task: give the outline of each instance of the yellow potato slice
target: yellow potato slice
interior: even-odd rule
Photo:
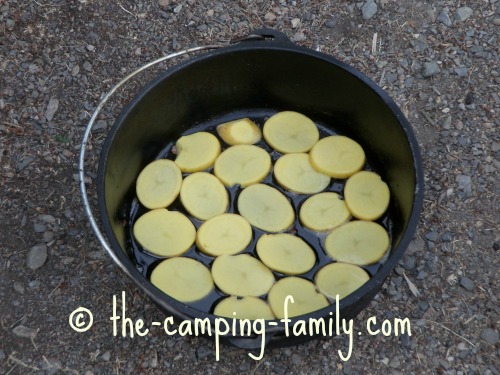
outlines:
[[[301,223],[307,228],[314,231],[328,231],[348,221],[351,215],[345,203],[338,194],[331,192],[326,192],[314,195],[307,199],[302,205],[300,209],[299,216]]]
[[[253,232],[251,226],[246,219],[239,215],[235,214],[225,213],[211,218],[202,224],[198,229],[196,241],[198,248],[205,253],[212,256],[217,256],[226,254],[231,255],[241,252],[247,247],[251,240]]]
[[[291,276],[278,280],[268,293],[268,299],[270,307],[277,318],[281,319],[285,317],[284,311],[285,301],[286,297],[290,295],[294,298],[294,303],[288,302],[288,317],[293,317],[303,315],[323,308],[329,305],[328,301],[323,294],[317,292],[314,284],[307,280],[297,277]]]
[[[352,264],[338,263],[330,263],[319,270],[315,277],[315,282],[320,292],[335,301],[337,293],[340,300],[358,289],[370,279],[370,277],[364,269],[358,266]]]
[[[140,202],[148,209],[165,208],[171,204],[177,197],[179,193],[182,181],[182,174],[179,168],[173,161],[165,159],[161,159],[152,162],[143,169],[139,175],[136,184],[136,193]]]
[[[178,165],[182,172],[188,173],[200,171],[204,170],[212,166],[214,162],[221,152],[221,146],[219,141],[214,135],[207,132],[199,132],[184,136],[182,136],[176,143],[177,155],[174,163]]]
[[[212,265],[211,273],[215,283],[220,290],[229,295],[233,295],[242,297],[247,296],[258,296],[266,294],[274,283],[275,279],[273,273],[259,260],[247,254],[239,255],[222,255],[216,258]]]
[[[309,153],[311,165],[318,171],[326,174],[334,178],[344,179],[359,171],[363,168],[365,161],[365,154],[361,146],[353,140],[347,137],[338,135],[323,138],[314,145]]]
[[[324,246],[327,253],[334,259],[338,261],[358,265],[367,265],[372,264],[380,260],[388,249],[390,244],[388,233],[382,226],[374,222],[368,221],[352,221],[334,229],[326,238]]]
[[[262,262],[268,267],[273,270],[284,274],[293,275],[301,274],[309,271],[315,265],[316,259],[314,250],[302,239],[293,235],[287,234],[272,234],[268,235],[262,235],[257,242],[256,247],[257,254]]]
[[[295,153],[308,152],[311,148],[319,139],[319,132],[317,127],[313,121],[304,115],[297,112],[289,111],[283,111],[271,116],[265,123],[263,129],[263,136],[267,143],[276,150],[282,153]]]
[[[273,320],[275,317],[272,311],[267,303],[258,297],[253,297],[249,296],[241,298],[235,296],[231,296],[219,301],[214,310],[214,315],[217,315],[231,318],[255,320],[258,319]]]
[[[209,173],[205,172],[197,172],[185,177],[180,190],[180,196],[181,202],[186,210],[193,216],[201,220],[206,220],[212,217],[223,213],[227,210],[229,203],[229,198],[228,193],[223,184],[216,177]]]
[[[225,142],[230,145],[245,144],[251,145],[261,141],[262,133],[259,127],[252,121],[248,118],[243,118],[218,125],[216,129],[219,135],[223,140]]]
[[[364,220],[375,220],[381,217],[387,209],[390,201],[390,192],[387,184],[383,181],[379,175],[373,172],[365,171],[360,171],[349,178],[346,183],[344,190],[345,201],[348,208],[354,217]]]
[[[156,255],[169,257],[181,255],[189,249],[195,240],[196,232],[196,228],[188,218],[180,212],[163,209],[155,209],[143,214],[135,223],[133,227],[133,234],[138,243],[147,251]]]
[[[266,177],[270,170],[272,165],[269,153],[260,147],[252,145],[236,145],[230,147],[221,153],[215,162],[214,169],[214,174],[228,187],[238,184],[243,187],[260,182]]]
[[[213,290],[214,286],[213,280],[209,269],[200,262],[190,258],[180,257],[176,257],[165,260],[158,264],[151,273],[150,279],[151,283],[168,295],[179,301],[187,303],[199,300],[205,297]]]
[[[325,189],[330,182],[331,178],[327,175],[316,171],[310,164],[308,154],[304,153],[291,153],[281,156],[276,162],[274,168],[274,175],[278,183],[285,188],[290,191],[302,194],[315,194]]]
[[[274,188],[264,184],[256,184],[246,187],[240,194],[237,201],[239,213],[249,221],[254,226],[268,232],[280,232],[290,227],[293,223],[295,219],[295,214],[292,205],[288,200],[281,192]]]

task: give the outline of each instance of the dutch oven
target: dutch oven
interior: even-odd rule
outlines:
[[[134,258],[127,231],[131,226],[123,224],[130,216],[137,177],[144,166],[159,156],[168,144],[176,141],[181,135],[234,119],[249,116],[268,116],[282,110],[292,110],[304,114],[328,130],[351,137],[361,144],[367,156],[390,187],[391,195],[390,220],[391,250],[386,260],[371,279],[357,291],[342,300],[339,305],[341,318],[352,319],[372,300],[405,251],[415,231],[421,210],[423,193],[423,175],[418,143],[404,115],[392,99],[376,84],[354,68],[328,55],[295,45],[285,35],[274,30],[258,30],[234,43],[197,56],[168,69],[147,85],[123,110],[110,130],[102,150],[98,172],[97,191],[100,217],[109,245],[91,220],[101,242],[114,260],[153,301],[169,316],[181,319],[207,318],[214,322],[215,316],[171,298],[152,285]],[[270,344],[294,344],[310,336],[285,336],[283,323],[276,321],[278,325],[266,327],[266,341]],[[233,344],[245,348],[260,348],[260,338],[241,335],[224,337]],[[325,308],[291,320],[291,324],[300,319],[335,318],[335,303]],[[88,203],[83,178],[84,140],[80,162],[81,185],[85,203]]]

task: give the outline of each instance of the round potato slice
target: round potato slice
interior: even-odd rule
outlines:
[[[230,145],[245,144],[251,145],[261,141],[262,133],[259,127],[252,121],[248,118],[243,118],[218,125],[216,129],[219,135],[226,143]]]
[[[275,279],[273,273],[261,262],[257,259],[247,254],[239,255],[222,255],[216,258],[212,265],[212,276],[216,284],[221,291],[229,295],[242,296],[258,296],[266,294],[274,283]]]
[[[208,268],[200,262],[190,258],[179,257],[168,259],[163,261],[156,266],[152,272],[150,279],[151,283],[168,295],[182,302],[193,302],[201,299],[205,297],[213,290],[214,286],[213,280],[210,272]]]
[[[176,143],[177,155],[175,161],[182,172],[188,173],[200,171],[204,170],[212,166],[214,162],[221,152],[221,146],[219,141],[214,135],[207,132],[199,132],[184,136],[182,136]]]
[[[334,178],[344,179],[359,171],[363,168],[365,161],[365,154],[361,146],[353,140],[347,137],[338,135],[323,138],[314,145],[309,153],[311,165],[318,171],[326,174]]]
[[[179,193],[182,181],[182,174],[179,168],[173,161],[165,159],[161,159],[152,162],[143,169],[139,175],[136,184],[136,192],[139,200],[147,209],[165,208],[171,204],[177,197]]]
[[[226,254],[231,255],[241,252],[248,246],[252,238],[252,230],[251,226],[246,219],[239,215],[227,213],[215,216],[203,223],[198,229],[197,234],[196,243],[200,250],[209,255],[213,256],[217,256]]]
[[[271,269],[284,274],[293,275],[301,274],[309,271],[315,265],[316,259],[315,253],[309,245],[302,239],[293,235],[287,234],[271,234],[269,235],[262,235],[257,242],[256,246],[256,250],[259,257],[264,264]]]
[[[230,147],[221,153],[215,162],[214,169],[214,174],[228,187],[238,184],[244,187],[257,183],[264,179],[270,171],[272,165],[269,153],[260,147],[252,145],[236,145]]]
[[[210,218],[223,213],[227,210],[229,203],[229,198],[228,193],[223,184],[216,177],[209,173],[205,172],[197,172],[185,177],[180,190],[180,196],[181,202],[186,210],[193,216],[201,220],[206,220]]]
[[[294,223],[295,215],[292,205],[288,200],[281,192],[274,188],[264,184],[256,184],[246,187],[240,194],[237,201],[239,213],[249,221],[254,226],[268,232],[280,232],[290,227]]]
[[[345,201],[348,208],[354,217],[364,220],[375,220],[381,217],[387,209],[390,201],[390,192],[387,184],[383,181],[379,175],[373,172],[365,171],[360,171],[349,178],[346,183],[344,190]]]
[[[311,148],[319,139],[319,132],[317,127],[313,121],[304,115],[297,112],[289,111],[283,111],[275,114],[266,121],[263,128],[263,135],[267,143],[276,150],[282,153],[295,153],[308,152]]]
[[[368,281],[370,278],[367,272],[361,267],[352,264],[338,263],[330,263],[319,270],[315,277],[315,282],[320,292],[335,301],[337,293],[339,296],[339,300],[347,296],[355,291]]]
[[[169,257],[181,255],[189,249],[195,240],[196,232],[196,228],[188,218],[180,212],[163,209],[155,209],[143,214],[135,223],[133,227],[133,234],[138,243],[147,251],[156,255]]]
[[[281,156],[276,162],[274,168],[274,175],[279,184],[287,190],[301,194],[315,194],[325,189],[330,182],[331,178],[327,175],[316,171],[310,164],[308,154],[304,153],[292,153]]]
[[[350,213],[345,203],[338,194],[331,192],[325,192],[311,196],[305,201],[300,208],[299,217],[302,224],[309,229],[315,231],[328,231],[346,222],[350,217]]]
[[[334,229],[326,238],[324,246],[327,253],[334,259],[338,261],[358,265],[367,265],[372,264],[380,260],[388,249],[390,244],[388,233],[382,226],[374,222],[368,221],[352,221]]]
[[[269,304],[275,316],[279,319],[285,318],[284,306],[285,308],[285,300],[288,295],[293,297],[294,302],[288,301],[287,316],[291,317],[303,315],[320,309],[329,305],[328,301],[323,294],[317,292],[314,284],[307,280],[297,277],[290,276],[279,280],[271,289],[268,294],[268,298]]]
[[[259,319],[271,320],[275,319],[273,312],[267,303],[258,297],[253,297],[249,296],[241,298],[234,296],[230,296],[220,301],[216,306],[213,314],[230,318],[254,320]]]

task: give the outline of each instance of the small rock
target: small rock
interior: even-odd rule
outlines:
[[[182,7],[182,4],[177,5],[174,9],[173,8],[174,13],[179,13],[182,9],[183,5]]]
[[[46,231],[47,229],[46,225],[39,223],[35,223],[33,226],[34,231],[37,233],[41,233]]]
[[[2,350],[0,350],[0,361],[3,361],[6,357],[5,352]]]
[[[437,232],[435,231],[431,231],[426,234],[426,239],[433,242],[436,242],[439,236]]]
[[[14,282],[13,287],[16,292],[20,294],[24,294],[24,288],[21,283],[17,282]]]
[[[160,6],[165,7],[169,5],[171,0],[158,0],[159,7]]]
[[[397,368],[400,367],[401,363],[398,357],[396,357],[398,356],[394,357],[389,361],[388,365],[393,368]]]
[[[54,232],[50,231],[45,231],[43,234],[43,241],[47,243],[52,241],[53,240],[55,236]]]
[[[54,216],[47,214],[43,214],[38,216],[38,220],[45,224],[54,223],[56,220]]]
[[[213,352],[210,348],[204,345],[201,346],[196,349],[196,355],[198,360],[204,359],[206,357],[212,354]]]
[[[473,14],[473,10],[469,7],[460,7],[462,8],[458,8],[456,12],[456,16],[457,20],[462,21],[464,21],[468,19]]]
[[[497,26],[500,26],[500,17],[495,17],[493,20],[493,24]]]
[[[427,302],[423,301],[419,301],[418,304],[419,307],[422,312],[426,312],[428,310],[429,306],[429,304]]]
[[[427,62],[423,64],[422,73],[422,75],[426,78],[430,77],[440,72],[440,70],[438,64],[434,61],[430,61],[432,62]]]
[[[27,327],[23,325],[19,325],[13,329],[12,333],[18,337],[24,338],[28,338],[32,339],[36,336],[37,330]]]
[[[297,42],[305,41],[307,39],[304,33],[302,32],[298,32],[294,34],[292,38],[292,41]]]
[[[466,67],[458,67],[454,69],[455,73],[460,77],[464,77],[468,75],[467,74],[468,71]]]
[[[90,71],[92,70],[92,66],[89,61],[85,61],[83,65],[83,69],[87,70],[85,71]]]
[[[442,11],[439,15],[438,14],[437,21],[448,27],[450,27],[452,26],[452,22],[447,12]]]
[[[458,185],[458,188],[463,191],[466,195],[467,196],[471,196],[472,194],[472,184],[471,177],[466,175],[459,175],[456,177],[456,181]]]
[[[80,70],[80,67],[77,65],[75,65],[72,70],[71,73],[72,76],[74,77],[78,75]]]
[[[302,359],[301,355],[300,355],[296,353],[292,355],[291,359],[292,365],[293,363],[296,367],[297,366],[301,365],[303,360]]]
[[[450,232],[445,232],[442,236],[441,238],[443,242],[451,242],[453,237],[452,233]]]
[[[107,121],[103,120],[100,120],[96,122],[92,129],[93,134],[94,133],[97,133],[105,131],[107,127]]]
[[[45,116],[48,121],[51,121],[58,108],[59,102],[60,101],[56,98],[52,98],[50,99],[45,112]]]
[[[38,288],[41,284],[42,283],[38,280],[34,280],[32,281],[28,284],[30,288],[34,289]]]
[[[473,291],[475,288],[473,281],[467,277],[466,278],[465,276],[460,279],[460,285],[469,291]]]
[[[325,22],[325,26],[328,28],[334,28],[336,23],[335,22],[334,20],[329,20]]]
[[[276,21],[276,16],[275,14],[271,12],[267,12],[264,16],[265,21],[270,22],[274,21],[275,19]]]
[[[361,7],[362,17],[363,19],[367,20],[373,17],[376,13],[378,9],[377,4],[373,1],[375,0],[369,0]]]
[[[300,20],[299,18],[295,18],[291,20],[292,29],[293,28],[297,28],[300,24]]]
[[[47,259],[47,246],[44,244],[37,244],[31,248],[27,255],[26,263],[27,267],[31,268],[31,269],[35,270],[43,266]]]
[[[425,243],[422,239],[418,238],[414,238],[410,243],[408,246],[407,252],[405,252],[409,255],[415,254],[416,253],[420,253],[424,250],[425,244]]]
[[[35,159],[34,157],[26,157],[21,160],[21,161],[17,163],[16,168],[16,172],[19,173],[32,163]]]
[[[495,345],[499,340],[499,335],[498,331],[495,330],[490,328],[486,328],[481,332],[480,337],[482,339],[491,345]]]
[[[101,359],[102,359],[107,362],[108,361],[110,360],[111,356],[111,355],[110,351],[106,351],[101,357]]]

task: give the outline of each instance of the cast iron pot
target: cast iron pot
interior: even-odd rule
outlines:
[[[273,30],[256,30],[252,34],[236,43],[196,57],[170,68],[149,84],[123,110],[108,134],[100,159],[97,188],[100,214],[104,231],[110,242],[113,258],[135,282],[165,313],[178,319],[209,318],[213,324],[215,317],[171,298],[152,285],[136,266],[132,259],[123,222],[135,191],[136,178],[144,166],[153,160],[168,142],[174,142],[183,133],[197,127],[246,116],[250,113],[273,113],[284,110],[294,110],[302,113],[319,123],[334,127],[336,132],[352,137],[363,146],[368,158],[378,164],[378,171],[391,190],[392,248],[388,258],[375,275],[364,286],[340,302],[340,318],[352,319],[371,301],[402,256],[414,234],[422,207],[423,174],[418,144],[406,119],[392,99],[379,87],[362,73],[330,56],[293,44],[282,34]],[[266,326],[266,339],[269,344],[294,344],[308,337],[284,336],[284,325],[278,321],[278,326]],[[240,335],[225,338],[234,345],[245,348],[260,348],[260,338]],[[291,320],[291,325],[299,319],[335,318],[335,303],[323,309]]]

